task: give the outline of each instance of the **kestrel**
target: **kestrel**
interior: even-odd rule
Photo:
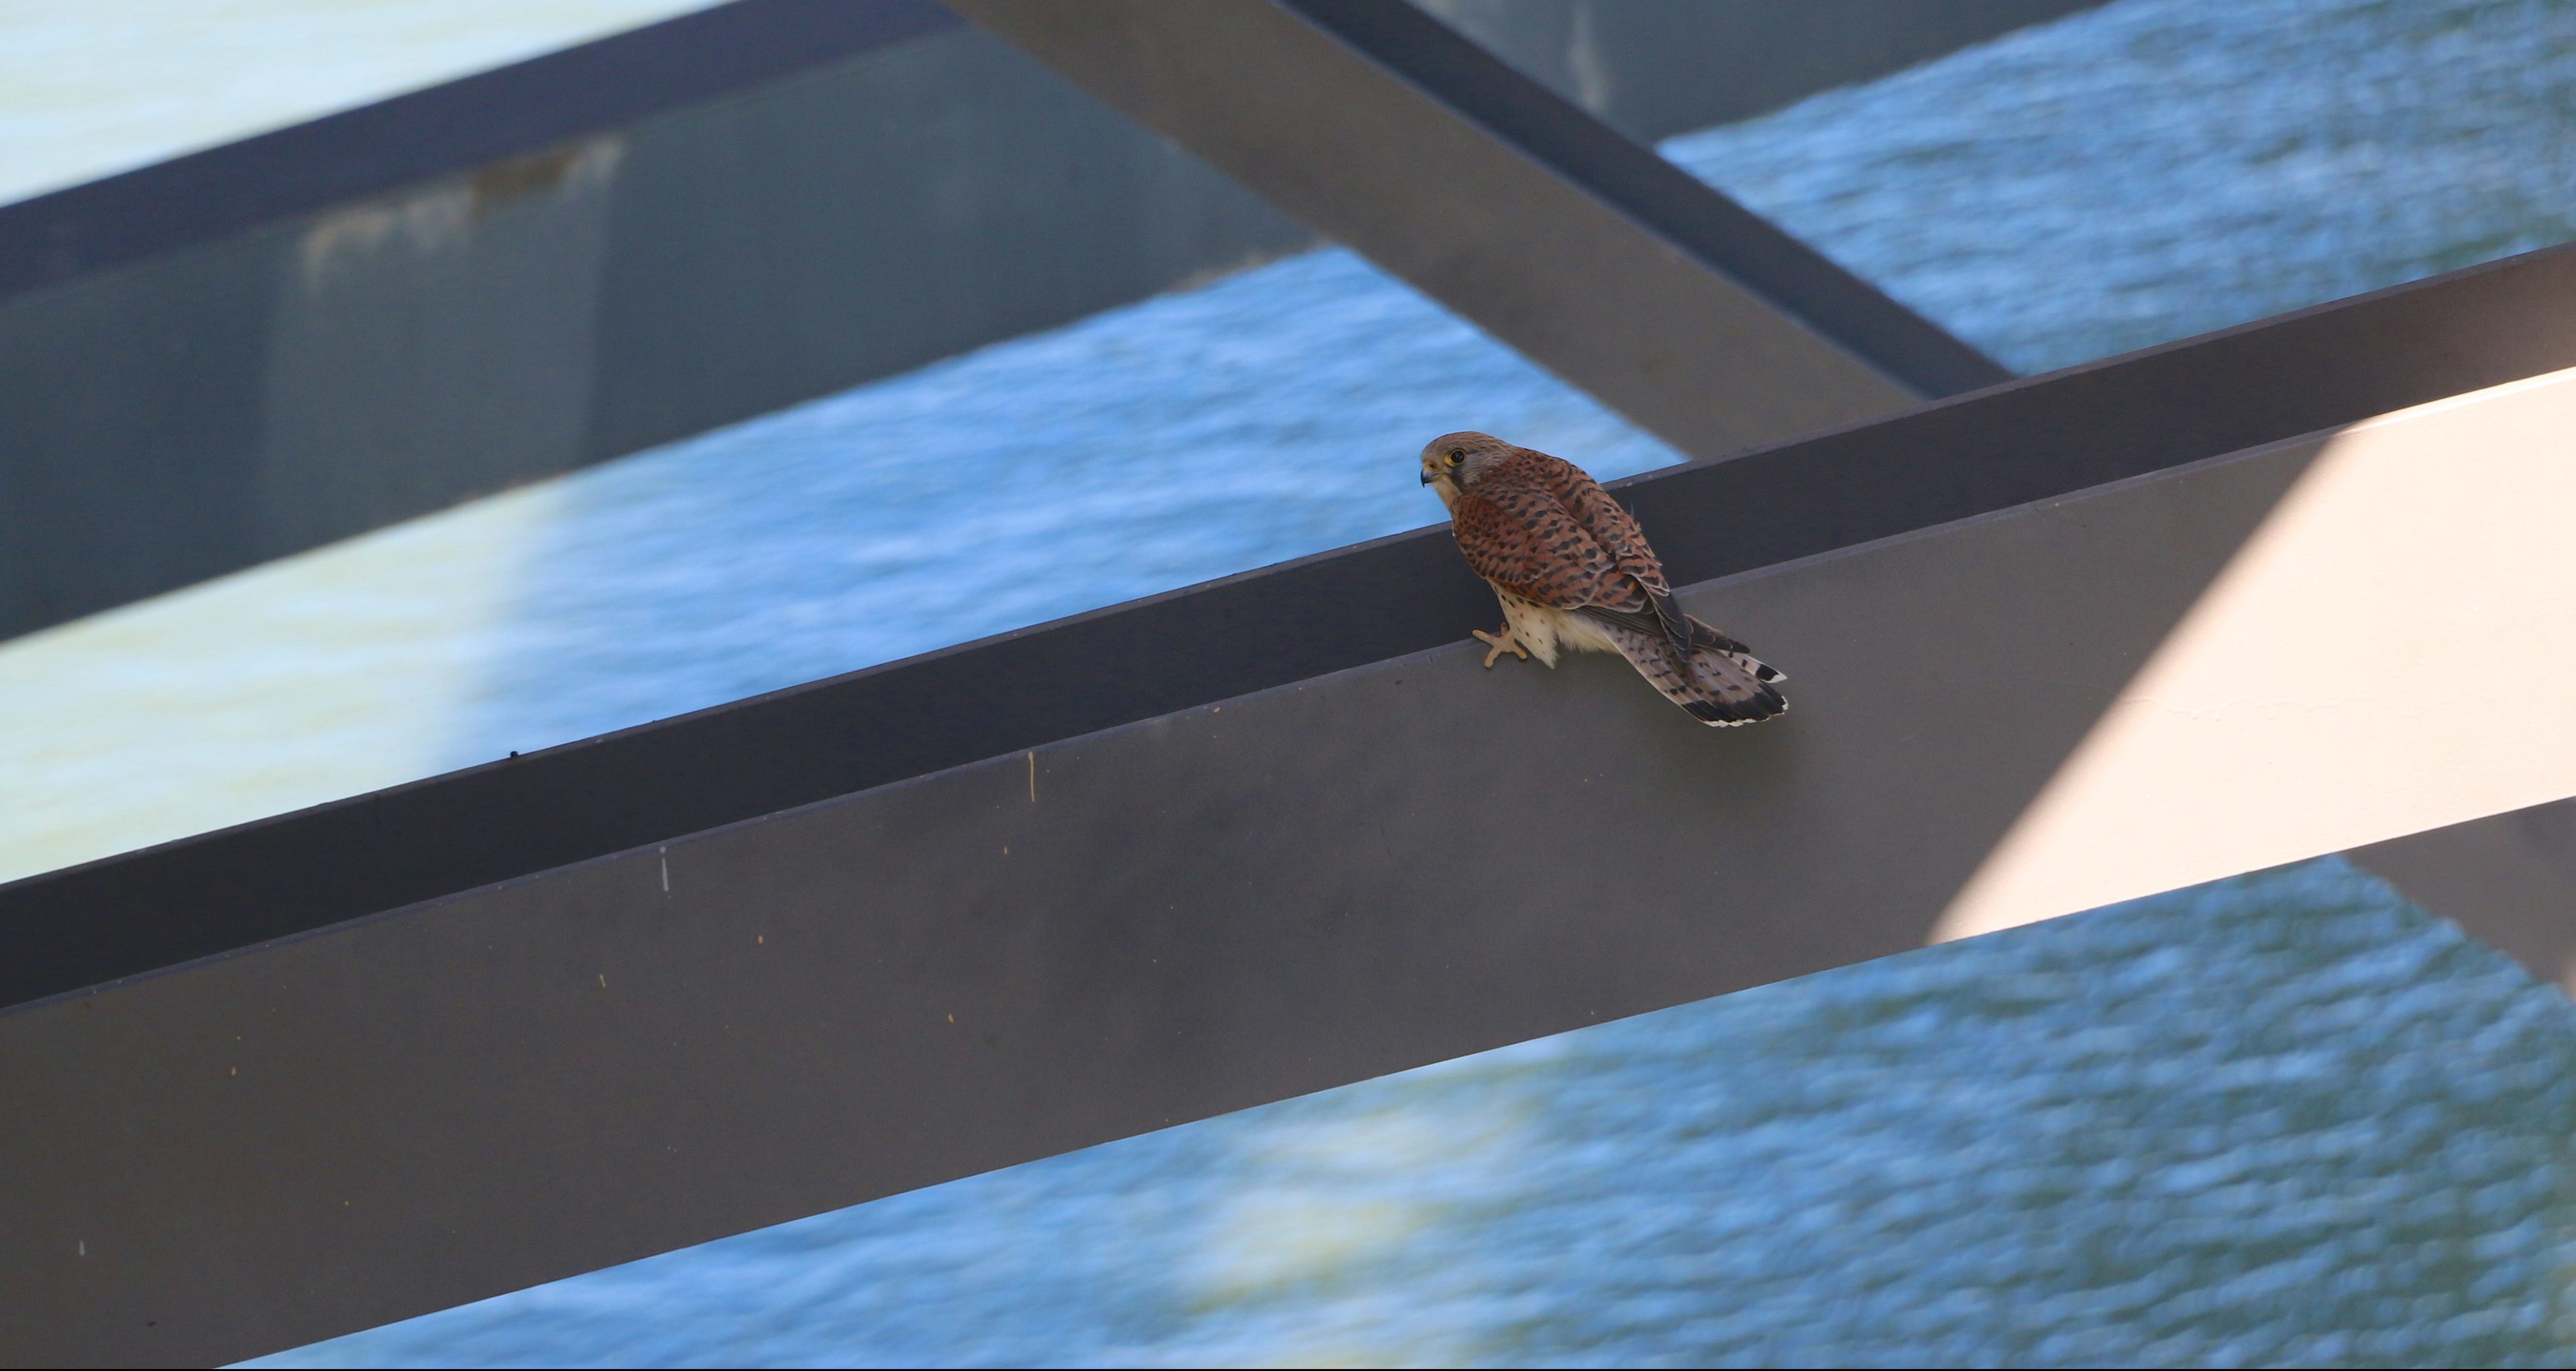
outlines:
[[[1786,677],[1707,624],[1684,613],[1673,599],[1665,572],[1632,515],[1581,469],[1561,459],[1477,432],[1455,432],[1433,440],[1421,454],[1421,482],[1432,487],[1451,513],[1453,534],[1471,568],[1494,587],[1506,618],[1500,634],[1473,633],[1489,646],[1487,668],[1505,651],[1554,667],[1559,649],[1618,652],[1664,695],[1708,726],[1733,726],[1768,718],[1788,708],[1776,684]]]

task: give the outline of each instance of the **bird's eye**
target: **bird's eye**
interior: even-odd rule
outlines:
[[[1452,468],[1461,465],[1464,457],[1463,450],[1452,450],[1445,456],[1445,465]]]

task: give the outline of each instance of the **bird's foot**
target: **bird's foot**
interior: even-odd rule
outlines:
[[[1509,651],[1522,660],[1527,660],[1529,654],[1519,640],[1513,628],[1508,623],[1499,634],[1489,634],[1483,631],[1471,631],[1472,637],[1490,645],[1483,664],[1488,670],[1503,652]]]

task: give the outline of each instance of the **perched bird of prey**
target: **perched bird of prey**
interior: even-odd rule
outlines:
[[[1586,473],[1567,461],[1477,432],[1455,432],[1433,440],[1421,453],[1421,481],[1435,490],[1452,515],[1454,536],[1471,568],[1494,587],[1506,618],[1500,634],[1474,633],[1489,646],[1487,668],[1505,651],[1553,666],[1560,648],[1618,652],[1664,695],[1707,725],[1732,726],[1768,718],[1788,708],[1776,684],[1786,677],[1674,603],[1664,570],[1633,517]]]

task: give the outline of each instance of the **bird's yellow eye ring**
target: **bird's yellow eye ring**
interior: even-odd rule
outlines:
[[[1463,450],[1452,450],[1446,456],[1444,460],[1445,465],[1451,468],[1458,467],[1462,463],[1464,456]]]

